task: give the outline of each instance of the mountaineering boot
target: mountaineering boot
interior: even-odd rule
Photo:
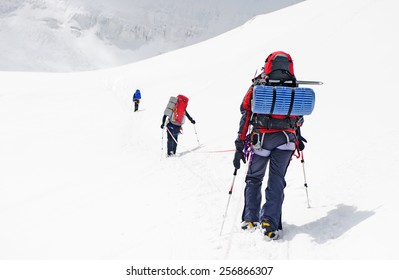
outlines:
[[[265,221],[262,221],[261,225],[261,229],[263,234],[267,239],[271,240],[275,240],[279,238],[279,235],[278,230],[273,230],[269,222]]]
[[[252,232],[256,230],[259,226],[259,223],[257,222],[249,222],[244,221],[241,225],[241,229]]]

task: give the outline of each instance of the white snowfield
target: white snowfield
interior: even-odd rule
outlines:
[[[62,74],[18,72],[0,72],[0,247],[0,260],[236,260],[260,262],[267,260],[397,260],[399,256],[399,242],[394,230],[398,212],[399,128],[395,122],[397,113],[397,92],[396,87],[399,44],[395,37],[399,25],[398,2],[393,0],[334,0],[324,1],[311,0],[268,14],[258,16],[240,27],[207,41],[132,64],[103,70]],[[316,93],[316,104],[313,113],[305,118],[302,134],[308,141],[304,153],[310,205],[308,209],[301,162],[294,157],[288,170],[283,215],[283,237],[278,241],[265,242],[258,232],[250,234],[240,230],[246,164],[238,171],[227,215],[223,217],[233,176],[233,150],[240,117],[239,107],[256,69],[262,66],[267,55],[274,50],[283,50],[292,54],[297,78],[303,80],[321,80],[325,85],[313,87]],[[166,134],[160,129],[162,114],[171,95],[184,94],[190,98],[187,110],[196,121],[196,125],[186,122],[183,133],[179,138],[178,153],[197,147],[197,135],[202,147],[176,158],[166,158]],[[137,87],[142,91],[141,112],[133,113],[132,96]],[[358,272],[374,277],[387,275],[387,271],[370,269]],[[338,271],[329,271],[324,279],[335,276]],[[224,219],[224,231],[219,234]]]

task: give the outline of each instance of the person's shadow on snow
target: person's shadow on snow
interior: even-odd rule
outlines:
[[[339,204],[336,209],[329,211],[326,216],[310,223],[299,226],[286,224],[283,226],[284,230],[283,237],[284,240],[292,240],[295,236],[295,235],[303,233],[312,236],[314,241],[319,244],[327,242],[328,240],[335,239],[339,237],[350,229],[376,213],[372,211],[358,211],[356,207]]]

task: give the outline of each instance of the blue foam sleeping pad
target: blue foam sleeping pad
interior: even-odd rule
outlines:
[[[312,88],[297,88],[278,86],[255,86],[253,91],[252,112],[260,114],[267,114],[290,115],[295,116],[310,115],[314,109],[315,101],[315,94]]]

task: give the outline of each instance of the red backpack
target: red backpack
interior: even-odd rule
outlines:
[[[186,108],[188,104],[189,99],[186,96],[182,95],[178,95],[177,97],[177,101],[174,109],[173,114],[171,121],[171,122],[175,124],[180,125],[184,123],[184,119]]]
[[[278,84],[283,85],[287,82],[292,83],[292,87],[296,85],[296,80],[294,72],[293,60],[289,54],[282,51],[277,51],[270,54],[267,58],[265,62],[264,71],[267,77],[266,78],[267,84],[271,84],[274,85]]]

